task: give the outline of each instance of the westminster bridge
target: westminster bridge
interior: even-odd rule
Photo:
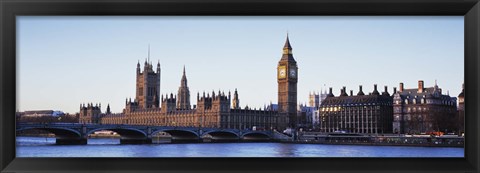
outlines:
[[[152,139],[157,133],[164,132],[170,134],[172,143],[179,142],[202,142],[202,139],[207,136],[211,137],[211,141],[265,141],[272,140],[274,135],[272,131],[256,131],[248,129],[241,130],[237,129],[210,128],[204,127],[187,127],[165,126],[127,125],[129,124],[91,124],[69,123],[18,123],[16,127],[17,132],[25,130],[34,129],[43,130],[55,134],[56,140],[56,144],[66,145],[70,144],[77,145],[87,144],[88,137],[96,131],[107,130],[115,132],[120,135],[120,144],[152,144]]]

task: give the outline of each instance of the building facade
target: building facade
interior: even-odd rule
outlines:
[[[86,104],[80,105],[80,112],[79,123],[121,124],[144,125],[169,126],[200,127],[213,127],[220,128],[270,130],[272,129],[283,130],[292,124],[297,114],[297,91],[296,87],[297,81],[297,66],[295,61],[292,56],[291,47],[287,36],[282,58],[278,64],[278,81],[279,89],[278,93],[279,97],[278,106],[271,103],[263,108],[250,108],[247,106],[242,109],[240,106],[239,96],[236,88],[232,98],[230,93],[219,92],[203,93],[201,97],[197,92],[197,104],[191,107],[190,96],[185,68],[183,69],[183,73],[177,95],[172,93],[165,95],[159,95],[160,91],[160,63],[158,63],[156,71],[153,70],[153,66],[149,62],[145,61],[144,69],[141,72],[140,63],[137,63],[136,96],[134,100],[126,98],[125,107],[121,113],[111,113],[108,106],[108,113],[102,113],[100,105]]]
[[[298,124],[300,127],[308,128],[309,129],[313,128],[313,123],[314,115],[315,111],[317,108],[311,106],[303,105],[305,104],[300,104],[298,107],[298,114],[297,118]]]
[[[393,125],[394,133],[409,134],[419,134],[433,132],[452,132],[457,130],[456,124],[458,115],[456,104],[456,99],[457,98],[442,94],[442,89],[435,83],[434,87],[424,88],[424,81],[420,80],[417,88],[405,89],[403,83],[400,82],[399,91],[394,94],[393,102],[394,112]]]
[[[160,90],[160,64],[158,61],[156,71],[153,70],[153,65],[146,60],[144,64],[144,68],[141,72],[139,61],[137,64],[136,75],[136,102],[138,102],[138,106],[143,109],[150,108],[158,107]]]
[[[360,86],[358,94],[354,96],[352,89],[349,96],[346,92],[346,88],[342,87],[340,96],[335,97],[332,92],[332,88],[330,88],[327,97],[322,103],[318,111],[320,117],[320,121],[317,128],[321,132],[329,133],[334,132],[363,133],[377,134],[386,133],[392,133],[392,114],[393,110],[392,105],[392,98],[388,92],[385,85],[385,91],[380,94],[377,89],[377,85],[374,85],[374,90],[371,94],[365,95],[362,90],[362,86]]]
[[[316,129],[320,123],[319,108],[321,104],[326,98],[328,94],[327,94],[326,90],[324,91],[323,92],[323,88],[320,93],[314,93],[316,92],[310,93],[309,94],[309,107],[313,107],[314,108],[311,116],[311,121],[310,119],[311,124],[308,125],[315,129]]]
[[[460,94],[458,96],[458,112],[459,116],[458,123],[459,134],[461,134],[465,132],[465,128],[464,126],[465,122],[465,118],[464,95],[464,84],[462,84],[462,90]]]
[[[101,104],[99,104],[87,103],[87,105],[83,104],[80,105],[79,120],[80,123],[100,123],[101,121],[102,116],[103,116],[101,112]]]

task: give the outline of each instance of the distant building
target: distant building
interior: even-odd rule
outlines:
[[[278,128],[276,124],[277,120],[277,110],[253,109],[247,106],[243,109],[239,107],[239,101],[237,89],[235,91],[233,101],[233,107],[231,107],[232,100],[230,91],[227,96],[224,92],[203,93],[203,97],[197,92],[197,105],[192,108],[190,105],[189,92],[185,71],[184,69],[179,90],[177,95],[170,94],[160,97],[160,104],[156,97],[156,87],[150,87],[152,96],[148,98],[149,92],[146,93],[147,97],[145,97],[143,92],[138,92],[135,100],[128,99],[125,104],[125,108],[122,113],[112,114],[108,105],[107,107],[106,114],[101,113],[101,104],[82,104],[80,108],[80,114],[79,123],[121,124],[173,126],[196,127],[208,127],[229,128],[242,129],[256,127],[259,129],[271,129]],[[136,86],[149,86],[149,80],[142,80],[143,85]],[[149,78],[156,83],[157,76]],[[146,69],[152,66],[148,63]],[[144,98],[143,102],[138,101]],[[147,104],[141,107],[142,103]]]
[[[385,91],[380,94],[377,90],[377,85],[374,85],[374,90],[371,94],[367,95],[364,94],[361,85],[357,95],[353,95],[352,89],[349,96],[346,92],[346,88],[342,87],[340,96],[335,97],[332,92],[332,88],[330,88],[327,97],[322,103],[318,111],[320,116],[320,120],[317,128],[322,132],[339,132],[362,133],[372,133],[376,134],[381,133],[392,133],[392,98],[388,92],[385,85]]]
[[[65,115],[65,113],[61,111],[47,110],[33,110],[29,111],[19,112],[18,115],[25,117],[37,117],[48,116],[52,116],[56,117],[58,116]]]
[[[324,93],[320,92],[321,93],[315,92],[313,92],[309,93],[309,105],[307,106],[312,107],[319,109],[318,108],[323,100],[327,97],[327,92],[325,91]]]
[[[309,94],[309,107],[314,107],[314,108],[311,119],[311,124],[312,128],[316,129],[317,128],[319,123],[320,123],[319,112],[319,108],[322,102],[326,99],[327,95],[328,95],[326,89],[324,92],[323,89],[320,93],[316,93],[314,92]]]
[[[447,132],[452,132],[457,130],[456,124],[458,123],[457,116],[456,99],[457,98],[442,94],[442,90],[435,82],[435,86],[427,88],[424,87],[424,80],[419,80],[417,88],[405,89],[403,83],[400,83],[399,91],[394,94],[393,102],[394,112],[394,120],[393,125],[394,133],[418,134],[438,131]]]
[[[100,123],[103,116],[101,113],[101,104],[98,104],[98,103],[94,105],[93,103],[87,103],[87,105],[83,104],[80,105],[79,119],[79,123]]]
[[[462,89],[461,93],[458,96],[458,116],[459,114],[458,124],[459,134],[464,133],[465,131],[464,123],[465,121],[465,115],[464,98],[464,84],[462,84]]]
[[[300,104],[298,107],[298,113],[297,117],[298,125],[296,126],[312,128],[313,126],[313,122],[312,122],[314,114],[316,109],[315,107],[307,106],[303,104]]]
[[[297,91],[296,87],[298,78],[298,68],[292,54],[292,48],[287,35],[282,57],[278,63],[278,93],[279,97],[278,104],[265,105],[264,108],[251,108],[247,106],[242,109],[240,106],[240,101],[238,93],[236,88],[232,99],[230,91],[228,94],[221,92],[204,93],[201,97],[197,92],[197,104],[192,107],[190,100],[190,93],[187,82],[186,72],[184,67],[180,85],[176,96],[172,93],[165,95],[159,95],[160,91],[160,63],[158,63],[156,71],[153,70],[153,65],[146,60],[143,71],[141,72],[140,63],[137,63],[136,78],[136,96],[134,100],[130,99],[126,99],[125,106],[122,113],[114,114],[110,112],[110,107],[108,105],[105,113],[101,113],[101,104],[81,104],[79,122],[84,123],[121,124],[146,125],[171,126],[196,127],[209,127],[242,129],[255,127],[257,129],[273,129],[282,130],[292,125],[296,122],[297,110]]]

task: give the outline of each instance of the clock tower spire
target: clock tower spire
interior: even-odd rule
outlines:
[[[283,49],[283,54],[277,66],[278,97],[279,128],[295,127],[297,123],[297,96],[298,68],[295,60],[293,56],[292,49],[289,39],[288,34]]]

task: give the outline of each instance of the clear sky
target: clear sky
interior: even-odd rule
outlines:
[[[426,88],[433,86],[436,80],[445,93],[449,91],[451,96],[456,96],[460,93],[464,75],[464,25],[463,16],[361,17],[322,16],[300,17],[234,17],[230,16],[216,17],[201,17],[155,16],[133,17],[91,16],[87,17],[33,16],[19,16],[17,22],[17,111],[47,109],[59,110],[71,113],[78,112],[80,103],[101,103],[103,112],[109,103],[113,112],[121,112],[127,97],[135,98],[135,74],[137,62],[143,63],[147,57],[149,43],[151,47],[150,59],[156,65],[159,60],[161,64],[161,93],[177,93],[184,64],[191,96],[191,104],[196,104],[197,92],[217,90],[228,91],[238,89],[241,106],[261,107],[265,104],[277,102],[277,90],[276,69],[288,31],[295,58],[299,67],[298,98],[299,103],[308,103],[308,93],[332,87],[336,96],[343,85],[357,93],[358,85],[362,85],[365,93],[372,92],[374,84],[378,84],[380,91],[387,84],[390,94],[401,82],[405,82],[405,88],[416,88],[418,80],[424,80]]]

